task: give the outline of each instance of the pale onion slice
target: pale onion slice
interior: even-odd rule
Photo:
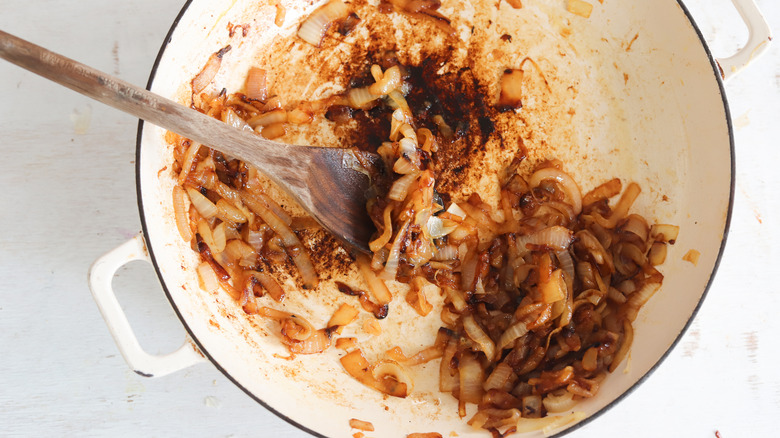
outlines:
[[[609,218],[605,218],[597,213],[593,213],[591,216],[596,223],[605,228],[612,229],[624,218],[625,218],[629,210],[640,193],[641,189],[636,183],[632,182],[628,186],[613,210]]]
[[[359,316],[359,310],[353,306],[346,303],[342,303],[341,305],[331,317],[326,326],[326,328],[330,329],[336,327],[342,327],[347,325],[354,321]]]
[[[222,253],[225,249],[227,241],[226,232],[226,225],[223,221],[212,229],[212,235],[214,247],[210,247],[214,255]]]
[[[223,122],[236,129],[244,131],[252,132],[253,128],[232,109],[228,108],[222,111],[222,118]]]
[[[431,238],[436,239],[443,237],[450,234],[457,228],[459,224],[453,221],[449,220],[444,220],[436,216],[431,216],[427,223],[427,227],[429,234]]]
[[[185,153],[182,163],[182,167],[177,179],[178,184],[183,184],[186,180],[188,176],[191,171],[200,148],[201,144],[196,142],[192,142]]]
[[[583,0],[568,0],[567,7],[567,11],[576,15],[580,16],[584,18],[589,18],[591,14],[593,9],[593,5]]]
[[[406,296],[406,300],[415,311],[421,316],[427,316],[433,309],[433,307],[430,303],[428,296],[433,296],[441,293],[441,289],[436,285],[430,282],[425,277],[417,276],[412,279],[410,289]]]
[[[196,270],[198,274],[200,288],[206,291],[213,293],[219,290],[219,281],[216,274],[208,262],[201,262],[198,266]]]
[[[250,99],[258,100],[264,102],[268,99],[267,74],[266,70],[256,67],[251,67],[248,72],[245,84],[245,95]]]
[[[556,181],[560,186],[562,190],[566,193],[568,200],[572,207],[575,215],[578,215],[582,210],[582,197],[581,192],[578,186],[571,176],[560,170],[552,167],[548,167],[535,171],[528,180],[530,187],[536,187],[540,185],[542,181],[551,179]]]
[[[667,245],[662,242],[654,242],[652,245],[648,254],[648,260],[651,265],[656,266],[662,265],[665,261],[667,254]]]
[[[567,250],[573,239],[572,231],[566,227],[557,225],[545,228],[531,234],[523,235],[516,238],[516,245],[521,254],[528,253],[531,249],[527,245],[545,246],[556,251],[562,251]]]
[[[354,418],[349,420],[349,424],[351,428],[364,431],[373,431],[375,430],[373,425],[371,422],[359,420]]]
[[[393,209],[393,205],[387,205],[383,213],[383,227],[382,234],[374,240],[369,243],[369,247],[371,251],[375,253],[385,246],[389,242],[392,237],[392,221],[391,214]]]
[[[194,236],[190,227],[189,220],[189,216],[186,203],[187,205],[188,196],[186,192],[182,187],[177,185],[178,186],[174,186],[172,194],[173,198],[174,215],[176,224],[179,232],[185,242],[190,242]]]
[[[586,206],[590,205],[596,202],[611,198],[619,194],[622,190],[622,184],[620,178],[615,178],[598,186],[583,196],[583,205]]]
[[[413,392],[414,383],[405,368],[397,362],[390,360],[380,360],[371,367],[371,373],[377,384],[376,388],[385,393],[394,396],[403,398],[409,395]]]
[[[367,285],[370,292],[376,301],[381,305],[388,304],[392,299],[391,293],[382,279],[378,277],[371,267],[371,262],[366,255],[361,254],[356,257],[356,262],[361,273]]]
[[[400,68],[397,66],[392,66],[383,73],[380,79],[369,87],[369,92],[378,96],[384,96],[397,89],[400,85],[402,80]],[[372,73],[373,71],[373,65],[372,67]]]
[[[677,240],[679,232],[679,226],[664,224],[654,224],[651,228],[650,233],[651,237],[657,241],[666,242],[672,244]]]
[[[467,315],[462,320],[463,328],[468,336],[479,348],[485,355],[490,362],[494,361],[496,350],[494,342],[491,340],[481,327],[477,324],[472,315]]]
[[[187,186],[186,190],[192,204],[198,212],[204,219],[208,220],[216,217],[219,212],[219,210],[215,204],[197,190]]]
[[[623,339],[620,346],[614,356],[612,362],[609,367],[609,373],[614,372],[618,366],[628,354],[632,345],[634,337],[634,333],[632,323],[628,320],[623,320]]]
[[[493,389],[498,389],[507,390],[507,386],[511,390],[517,378],[516,374],[514,374],[514,371],[507,361],[503,361],[497,365],[485,381],[482,388],[486,391]]]
[[[317,286],[319,280],[311,260],[306,249],[290,227],[263,203],[246,191],[242,191],[241,196],[246,205],[280,236],[282,243],[298,269],[304,284],[304,288],[311,289]]]
[[[522,88],[523,82],[523,70],[517,70],[507,69],[504,72],[500,80],[500,92],[497,106],[503,110],[508,109],[516,109],[522,107],[522,102],[523,92]]]
[[[461,403],[480,403],[482,399],[483,389],[482,385],[484,380],[484,372],[479,362],[475,356],[469,353],[465,353],[461,355],[458,366],[459,376],[459,391],[458,398]]]
[[[247,122],[252,128],[256,128],[259,126],[263,127],[271,125],[271,124],[287,122],[288,118],[287,110],[281,109],[275,109],[261,114],[251,118]]]
[[[233,224],[239,224],[247,222],[247,218],[244,212],[233,206],[230,202],[223,199],[219,199],[216,204],[218,210],[217,217],[224,222],[229,222]]]
[[[559,413],[570,410],[577,402],[573,397],[573,394],[564,390],[559,390],[552,393],[547,394],[542,401],[545,408],[548,412]]]
[[[314,331],[308,338],[301,341],[293,342],[288,345],[290,352],[296,354],[318,354],[330,347],[331,339],[329,332],[323,329]]]
[[[384,268],[380,275],[381,278],[387,280],[395,280],[399,264],[401,253],[401,247],[406,237],[409,227],[410,222],[406,221],[397,232],[392,245]]]
[[[236,261],[242,267],[247,268],[255,265],[257,261],[257,254],[252,247],[252,246],[240,239],[233,239],[228,241],[225,247],[225,252],[228,257]]]
[[[502,335],[499,340],[497,347],[499,352],[504,349],[513,345],[515,340],[521,337],[526,335],[528,332],[527,324],[523,321],[519,321],[514,324],[507,329]]]
[[[217,247],[216,243],[213,236],[213,233],[207,221],[203,219],[199,219],[197,226],[197,233],[210,250],[213,256],[217,256],[220,251],[216,251]]]
[[[368,87],[362,87],[358,88],[353,88],[349,91],[347,96],[350,106],[357,109],[367,109],[371,108],[376,100],[379,99],[379,96],[375,95],[370,92]]]
[[[566,298],[566,285],[563,276],[563,271],[560,269],[555,269],[551,275],[549,281],[540,282],[538,286],[542,297],[542,302],[548,304],[557,302]]]
[[[317,47],[321,45],[322,40],[327,30],[334,21],[347,17],[349,13],[349,8],[342,0],[331,0],[310,14],[302,24],[296,34],[305,41]]]
[[[275,301],[280,302],[284,300],[285,296],[285,292],[276,280],[270,275],[266,273],[262,272],[252,271],[252,275],[258,280],[263,288]]]
[[[230,44],[217,52],[212,54],[203,68],[196,76],[191,83],[193,94],[199,93],[209,85],[219,71],[221,64],[222,58],[231,48]]]
[[[573,412],[573,413],[561,416],[549,416],[542,418],[523,418],[518,421],[516,427],[516,433],[524,433],[537,431],[541,430],[545,437],[550,435],[558,429],[571,423],[575,423],[584,419],[588,416],[583,412]]]
[[[624,313],[629,321],[633,322],[636,318],[640,309],[652,296],[660,287],[662,283],[647,283],[639,290],[630,295],[627,301],[624,305]]]

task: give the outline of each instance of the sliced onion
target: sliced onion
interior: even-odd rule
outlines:
[[[248,98],[264,102],[268,99],[267,78],[267,72],[263,69],[255,67],[251,67],[248,72],[245,84],[245,93]]]
[[[517,377],[514,372],[514,371],[507,361],[503,361],[497,365],[485,381],[482,388],[486,391],[493,389],[499,389],[506,390],[507,386],[513,385]]]
[[[379,96],[375,95],[370,92],[368,87],[363,87],[359,88],[354,88],[349,91],[347,95],[350,107],[357,109],[369,109],[373,107]]]
[[[540,185],[542,181],[551,179],[556,181],[567,196],[569,202],[572,206],[575,215],[579,214],[582,209],[582,199],[581,192],[577,184],[567,173],[555,168],[549,167],[535,171],[529,179],[529,183],[532,187],[536,187]]]
[[[198,265],[197,270],[199,281],[201,289],[212,293],[216,292],[219,288],[219,281],[216,274],[208,262],[203,262]]]
[[[635,183],[631,182],[627,187],[608,219],[597,213],[592,214],[594,221],[604,228],[613,229],[626,215],[641,191],[640,187]]]
[[[281,122],[279,123],[273,123],[268,125],[264,127],[259,127],[254,131],[260,133],[263,137],[270,140],[278,138],[284,136],[286,133],[286,124]]]
[[[635,320],[641,307],[645,304],[660,287],[661,283],[648,283],[639,290],[630,295],[622,310],[628,320],[632,322]]]
[[[482,398],[483,390],[484,372],[478,360],[471,354],[467,353],[463,353],[460,358],[458,363],[459,379],[459,385],[458,398],[461,403],[480,403]]]
[[[396,278],[401,252],[401,246],[406,238],[409,227],[409,221],[406,221],[397,232],[396,237],[395,237],[384,268],[380,276],[382,279],[391,280],[395,280]]]
[[[517,238],[516,243],[517,247],[521,254],[525,253],[529,251],[528,245],[543,246],[547,247],[556,251],[562,251],[567,250],[573,239],[572,231],[568,228],[556,225],[550,227],[544,228],[531,234],[522,235]]]
[[[388,94],[399,87],[401,83],[401,72],[399,66],[392,66],[383,73],[382,77],[368,88],[369,92],[378,96],[383,96]]]
[[[634,336],[633,326],[629,320],[623,320],[623,339],[613,358],[612,362],[609,367],[609,372],[614,372],[618,366],[628,354],[632,345]]]
[[[458,259],[458,248],[454,245],[445,245],[438,248],[437,249],[434,255],[433,260],[442,261],[450,261]]]
[[[393,184],[388,194],[388,198],[392,200],[398,201],[402,201],[406,198],[408,193],[411,186],[417,179],[419,175],[419,172],[413,172],[402,177],[396,180]]]
[[[261,114],[251,118],[247,122],[252,128],[265,127],[277,123],[282,123],[287,122],[288,118],[287,112],[283,109],[279,108]]]
[[[218,210],[217,217],[224,222],[230,222],[234,224],[239,224],[247,222],[247,218],[243,212],[235,207],[227,201],[223,199],[219,199],[216,204]]]
[[[366,255],[361,254],[356,257],[356,262],[361,273],[366,283],[371,294],[373,295],[374,299],[382,305],[388,304],[392,300],[392,296],[389,290],[383,280],[377,276],[375,272],[371,268],[370,261]]]
[[[375,430],[373,424],[369,422],[356,419],[350,419],[349,424],[351,428],[366,431],[373,431]]]
[[[223,55],[231,49],[231,45],[229,45],[210,56],[205,66],[191,82],[193,93],[195,94],[199,93],[208,86],[216,75],[220,68]]]
[[[250,267],[255,265],[257,261],[257,254],[249,244],[239,239],[233,239],[226,243],[225,250],[226,254],[231,258],[238,261],[238,264],[243,267]]]
[[[353,348],[357,346],[357,338],[353,337],[343,337],[337,339],[335,344],[336,348],[343,350],[348,350]]]
[[[331,339],[329,332],[325,330],[321,329],[312,333],[312,335],[302,341],[294,342],[288,345],[290,352],[296,354],[315,354],[320,353],[330,347]]]
[[[317,47],[320,46],[326,32],[333,22],[347,17],[349,13],[349,9],[343,1],[339,0],[330,0],[328,3],[322,6],[309,15],[299,28],[297,35],[305,41]]]
[[[545,408],[548,412],[559,413],[570,410],[577,402],[573,397],[573,394],[564,390],[559,390],[553,393],[547,394],[542,401]],[[561,394],[556,395],[558,391]]]
[[[658,266],[664,263],[667,255],[667,245],[662,242],[654,242],[652,245],[648,254],[648,260],[650,264],[654,266]]]
[[[183,184],[186,180],[194,165],[198,153],[200,149],[201,144],[196,142],[191,142],[190,146],[188,147],[186,152],[182,161],[182,167],[177,179],[178,184]]]
[[[253,212],[262,218],[262,220],[272,228],[282,239],[282,243],[298,269],[303,281],[305,288],[310,289],[315,287],[319,281],[316,272],[309,256],[304,246],[289,226],[261,202],[259,202],[244,190],[241,194],[242,199]]]
[[[523,320],[515,323],[506,330],[502,335],[499,340],[497,347],[500,352],[504,349],[513,345],[515,340],[526,335],[528,333],[528,329],[526,324]]]
[[[346,303],[342,303],[341,305],[331,317],[326,326],[329,329],[336,327],[342,327],[347,325],[357,319],[359,312],[357,308]]]
[[[673,244],[677,240],[679,232],[679,226],[670,225],[664,224],[654,224],[651,228],[650,234],[652,238],[658,241],[665,242]]]
[[[598,186],[583,196],[583,205],[587,206],[600,201],[610,198],[619,194],[622,189],[621,179],[615,178]]]
[[[222,121],[234,128],[245,131],[252,132],[253,128],[232,109],[228,108],[222,111]]]
[[[188,198],[186,191],[182,187],[177,185],[173,189],[172,196],[173,194],[173,199],[174,215],[177,228],[182,238],[186,242],[190,242],[194,236],[190,227],[189,221],[189,217],[186,205],[185,205]]]
[[[388,360],[382,360],[371,366],[371,373],[375,381],[375,388],[386,394],[397,397],[404,398],[411,394],[413,390],[413,381],[402,365],[394,361]]]
[[[219,212],[219,210],[216,205],[198,191],[189,187],[186,190],[192,204],[202,217],[208,220],[216,217]]]
[[[427,298],[429,295],[440,294],[440,288],[423,277],[417,276],[412,280],[410,289],[406,296],[407,303],[421,316],[426,316],[434,309]]]
[[[284,301],[285,295],[284,290],[272,276],[266,273],[253,271],[252,275],[258,280],[263,288],[275,301],[280,302]]]
[[[500,95],[497,104],[502,110],[507,109],[514,109],[522,107],[522,97],[523,70],[517,70],[507,69],[503,74],[500,80]]]
[[[212,231],[212,236],[214,245],[211,248],[213,254],[219,254],[223,252],[226,246],[227,241],[226,234],[226,225],[224,222],[220,222]]]
[[[439,377],[439,389],[443,392],[455,392],[459,386],[459,379],[456,373],[457,369],[453,365],[454,356],[457,352],[458,342],[456,339],[450,339],[444,350],[440,364]]]
[[[477,324],[472,315],[467,315],[462,320],[463,327],[466,333],[471,340],[476,343],[480,350],[484,353],[488,360],[492,362],[494,360],[496,352],[495,344],[488,336],[481,327]]]
[[[377,252],[386,245],[387,245],[392,237],[392,220],[391,216],[393,209],[393,205],[388,205],[383,212],[383,227],[382,234],[374,240],[369,243],[369,247],[372,252]]]
[[[552,272],[549,281],[540,282],[538,286],[541,294],[543,303],[554,303],[566,298],[566,285],[562,275],[563,271],[561,269],[557,269]]]

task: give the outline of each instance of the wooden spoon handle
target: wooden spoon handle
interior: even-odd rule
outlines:
[[[273,179],[278,180],[278,176],[291,171],[307,169],[310,160],[309,155],[319,148],[307,148],[272,142],[252,133],[242,132],[204,114],[122,80],[4,32],[0,30],[0,57],[37,74],[103,103],[240,159],[257,164],[262,163],[263,172]]]

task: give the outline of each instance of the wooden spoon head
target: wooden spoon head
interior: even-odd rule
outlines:
[[[321,224],[341,240],[359,250],[368,253],[369,249],[368,244],[376,229],[367,212],[366,204],[370,183],[369,177],[348,164],[352,159],[350,150],[333,149],[332,152],[319,154],[314,158],[308,176],[308,184],[311,194],[313,214]],[[365,154],[366,161],[377,169],[381,169],[381,160],[375,154]]]

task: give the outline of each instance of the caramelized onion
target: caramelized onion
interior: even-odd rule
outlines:
[[[299,28],[297,35],[309,44],[319,47],[329,27],[336,21],[347,17],[349,13],[349,9],[343,1],[339,0],[331,0],[319,8],[309,15]]]
[[[245,93],[248,98],[264,102],[268,99],[267,78],[267,72],[263,69],[255,67],[251,67],[248,72],[245,84]]]
[[[223,55],[231,49],[230,44],[217,52],[212,54],[203,68],[193,80],[191,83],[193,94],[197,94],[204,90],[217,74],[220,68]]]

